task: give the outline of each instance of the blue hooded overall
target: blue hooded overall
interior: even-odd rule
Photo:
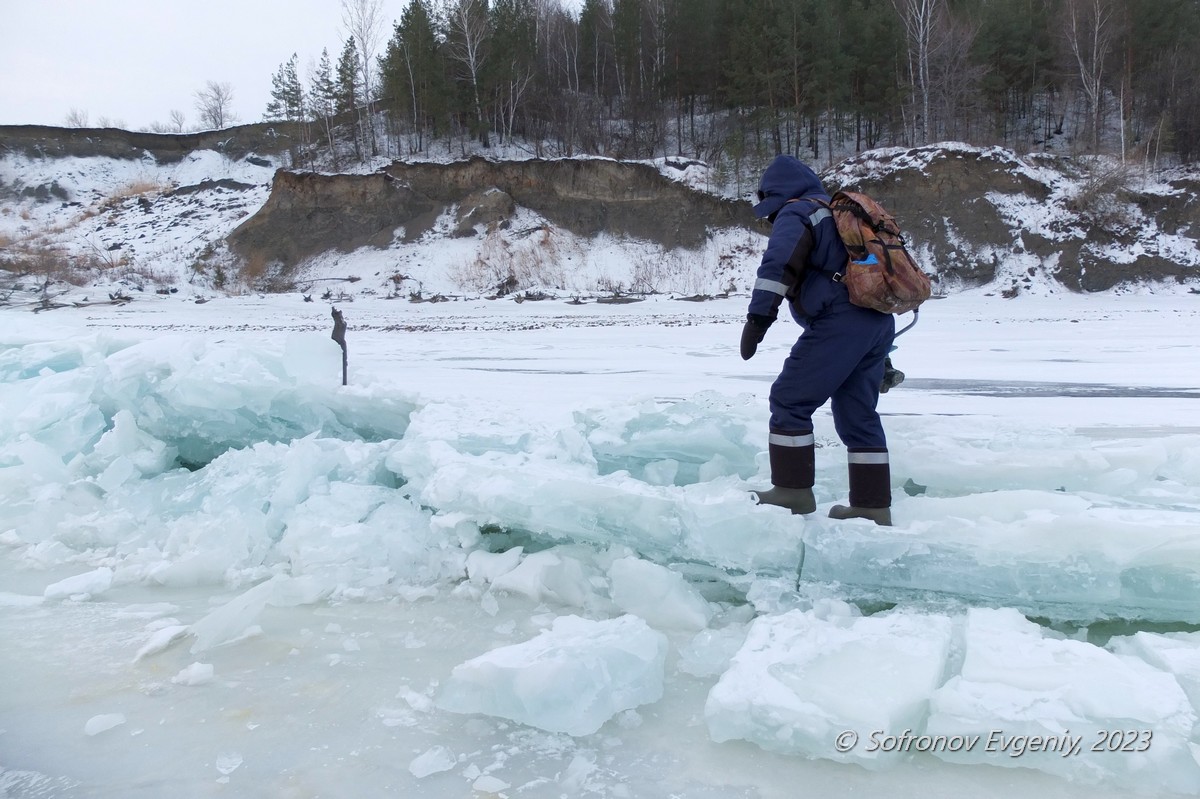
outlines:
[[[749,307],[749,323],[765,328],[775,321],[780,304],[786,299],[795,320],[804,328],[770,390],[770,449],[773,485],[794,488],[810,487],[814,484],[812,414],[829,400],[836,431],[848,451],[851,506],[871,508],[890,507],[890,475],[885,434],[876,408],[885,365],[895,334],[894,316],[851,304],[846,288],[836,277],[844,269],[848,258],[830,211],[818,201],[831,201],[814,171],[793,156],[779,155],[762,175],[755,215],[772,221],[772,231],[760,265]]]

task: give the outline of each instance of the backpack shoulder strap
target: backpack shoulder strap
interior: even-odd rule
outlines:
[[[788,204],[799,202],[811,202],[819,207],[805,218],[808,223],[810,228],[815,228],[817,224],[832,215],[830,209],[830,204],[818,197],[806,196],[807,197],[794,198],[787,201]]]

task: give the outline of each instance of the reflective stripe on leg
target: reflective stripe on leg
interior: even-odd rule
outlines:
[[[778,433],[769,433],[769,444],[785,447],[796,447],[813,446],[815,443],[815,438],[812,433],[800,435],[789,435]]]
[[[876,449],[872,450],[852,450],[848,452],[849,499],[851,507],[870,508],[886,508],[891,506],[890,467],[887,450]]]

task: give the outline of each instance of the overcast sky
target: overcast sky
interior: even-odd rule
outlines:
[[[198,124],[194,95],[210,81],[229,83],[233,90],[233,111],[241,123],[259,122],[270,99],[271,77],[295,52],[299,58],[301,79],[307,83],[308,67],[326,47],[334,64],[347,37],[339,0],[0,0],[0,124],[41,124],[62,126],[72,108],[85,113],[94,127],[104,120],[131,129],[145,129],[155,122],[168,123],[172,109],[184,112],[187,128]],[[384,23],[380,53],[407,4],[407,0],[382,0]]]

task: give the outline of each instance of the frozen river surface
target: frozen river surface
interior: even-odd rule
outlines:
[[[736,356],[745,298],[691,304],[660,298],[623,306],[465,301],[429,305],[371,300],[347,304],[350,385],[342,388],[340,354],[329,340],[329,308],[288,297],[213,300],[201,306],[166,297],[38,314],[0,310],[0,796],[17,797],[726,796],[1051,797],[1200,794],[1196,723],[1200,699],[1200,369],[1200,303],[1194,295],[1023,298],[1011,301],[967,293],[929,304],[894,356],[908,380],[881,400],[893,458],[894,529],[827,520],[823,511],[846,496],[845,455],[826,412],[817,417],[819,513],[802,518],[754,505],[747,492],[766,485],[766,393],[797,329],[780,323],[750,363]]]

